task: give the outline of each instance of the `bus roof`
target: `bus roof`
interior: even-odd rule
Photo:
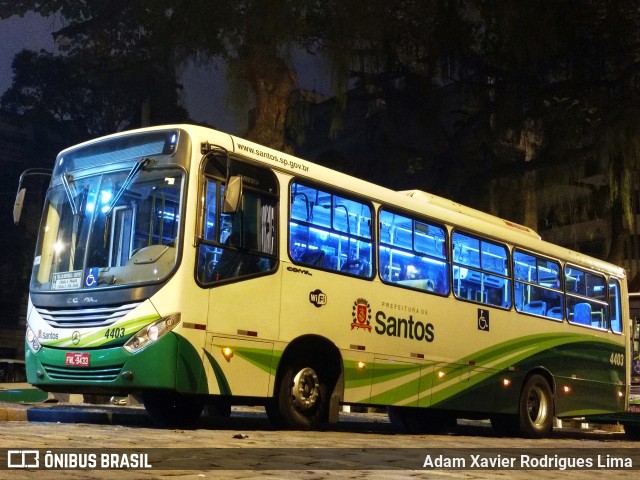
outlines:
[[[470,207],[468,207],[448,199],[441,197],[419,190],[409,190],[398,192],[420,201],[445,208],[449,210],[456,211],[465,215],[498,225],[514,229],[521,233],[527,234],[536,239],[541,240],[541,236],[533,230],[527,227],[508,220],[503,219]]]

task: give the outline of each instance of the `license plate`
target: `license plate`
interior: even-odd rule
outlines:
[[[90,353],[81,353],[67,352],[65,359],[65,365],[73,367],[90,367]]]

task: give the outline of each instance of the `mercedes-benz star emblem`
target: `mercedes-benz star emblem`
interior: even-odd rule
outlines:
[[[80,332],[78,331],[74,331],[72,334],[72,342],[75,346],[76,345],[79,343],[80,339]]]

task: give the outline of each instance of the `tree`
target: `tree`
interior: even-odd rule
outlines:
[[[221,0],[214,3],[204,0],[114,0],[109,2],[93,1],[52,0],[47,2],[36,0],[26,0],[16,2],[0,1],[0,8],[5,16],[33,11],[45,15],[61,15],[69,25],[56,32],[63,53],[89,56],[98,53],[99,58],[132,56],[142,46],[152,60],[166,59],[162,73],[172,78],[176,78],[171,69],[187,59],[221,57],[228,63],[240,79],[247,83],[255,98],[254,120],[246,137],[269,146],[287,150],[284,140],[284,127],[289,100],[296,83],[296,74],[284,57],[292,43],[304,38],[308,29],[307,17],[319,4],[302,0]]]
[[[83,29],[72,23],[56,32],[57,45],[62,54],[21,51],[13,61],[14,83],[1,100],[3,110],[44,118],[72,125],[86,136],[97,136],[150,122],[157,123],[179,122],[187,119],[187,111],[178,105],[178,86],[175,79],[175,73],[162,48],[158,45],[125,15],[120,18],[113,18],[110,8],[121,7],[128,11],[124,2],[87,2],[105,7],[100,16],[86,21]],[[29,4],[43,15],[59,14],[81,17],[88,13],[83,2],[21,2],[14,5],[14,13],[23,13]],[[149,110],[150,118],[142,118]],[[8,5],[2,12],[10,11]],[[91,24],[90,35],[86,32]]]
[[[599,172],[609,172],[609,207],[627,221],[611,228],[615,240],[629,228],[631,179],[639,161],[636,155],[640,13],[634,0],[496,2],[487,0],[384,0],[315,2],[304,0],[220,0],[214,3],[204,0],[114,0],[110,2],[57,0],[0,1],[0,15],[20,14],[31,9],[45,15],[59,14],[69,23],[57,33],[62,52],[71,56],[133,58],[140,52],[159,77],[174,78],[175,65],[186,59],[221,57],[255,100],[254,120],[246,137],[281,150],[289,149],[283,132],[296,76],[288,53],[294,45],[325,55],[336,80],[337,110],[344,109],[349,85],[357,84],[373,108],[362,108],[361,117],[351,121],[381,153],[371,171],[383,179],[399,180],[388,174],[401,168],[413,184],[522,221],[535,228],[554,219],[533,213],[559,210],[564,195],[547,202],[546,211],[536,204],[542,187],[561,183],[562,187],[545,191],[590,190],[575,181],[594,164]],[[336,135],[348,119],[334,113],[328,136]],[[396,76],[407,80],[403,92],[389,80]],[[592,203],[601,203],[602,188],[589,193]],[[611,248],[611,258],[620,258],[620,248]]]
[[[181,56],[185,55],[189,58],[203,58],[220,57],[228,64],[234,78],[248,87],[255,103],[252,120],[245,137],[256,142],[282,150],[290,150],[285,143],[284,129],[292,92],[296,86],[296,72],[286,57],[291,46],[303,38],[308,27],[307,18],[310,12],[306,5],[313,3],[300,0],[252,0],[236,1],[232,0],[218,1],[214,5],[204,0],[171,2],[171,15],[165,27],[170,33],[176,53]],[[234,85],[235,90],[242,90],[241,85]]]
[[[609,261],[622,262],[622,238],[628,233],[631,222],[631,199],[633,172],[638,170],[638,61],[640,50],[640,11],[634,1],[609,2],[592,0],[587,2],[535,1],[520,5],[507,2],[477,2],[482,22],[482,71],[494,81],[492,121],[495,146],[499,137],[514,150],[520,150],[523,161],[518,161],[513,171],[535,171],[539,180],[532,186],[538,191],[550,183],[565,183],[565,191],[572,188],[584,190],[586,184],[576,185],[578,179],[600,174],[609,188],[609,204],[612,228]],[[591,202],[601,203],[601,187],[592,187]],[[588,209],[582,208],[570,222],[581,222]],[[567,202],[567,194],[556,188],[560,194],[557,203]],[[588,202],[590,198],[582,196],[581,201]]]
[[[0,100],[3,110],[59,124],[72,125],[75,132],[81,137],[103,135],[141,124],[142,106],[148,103],[151,107],[151,118],[154,123],[165,123],[169,121],[181,121],[187,118],[186,111],[177,105],[176,92],[171,80],[156,70],[152,64],[144,58],[124,57],[100,57],[77,54],[69,56],[54,55],[45,51],[35,52],[25,50],[16,55],[13,62],[14,78],[13,84]]]

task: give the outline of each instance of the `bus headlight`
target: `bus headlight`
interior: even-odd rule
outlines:
[[[30,348],[34,353],[38,352],[40,350],[41,346],[37,337],[35,334],[28,325],[27,325],[25,337],[26,341]]]
[[[160,319],[148,325],[139,331],[130,339],[125,343],[124,347],[129,353],[134,353],[144,348],[148,345],[155,342],[163,336],[175,328],[180,322],[181,317],[180,313],[175,313]]]

